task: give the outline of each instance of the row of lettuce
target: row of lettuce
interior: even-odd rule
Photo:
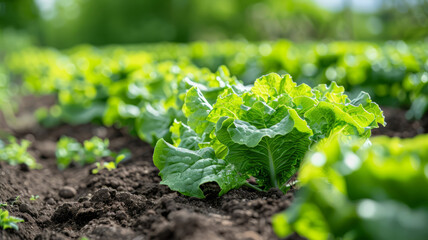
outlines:
[[[67,168],[71,165],[78,166],[82,166],[90,164],[95,164],[96,168],[92,169],[92,173],[95,174],[104,169],[110,170],[115,169],[120,162],[128,158],[132,155],[128,149],[124,149],[119,152],[114,152],[109,149],[109,140],[93,136],[91,139],[85,140],[81,143],[72,137],[63,136],[57,141],[55,154],[57,161],[57,165],[60,170],[63,170]],[[23,139],[19,141],[13,136],[9,136],[6,141],[0,140],[0,161],[3,161],[12,166],[25,165],[30,169],[38,169],[43,168],[41,164],[37,163],[36,159],[29,153],[29,148],[31,144],[30,140]]]
[[[73,124],[78,124],[90,122],[98,122],[108,126],[126,127],[143,140],[152,144],[162,137],[169,138],[169,128],[175,119],[185,120],[181,110],[186,91],[194,86],[211,96],[210,100],[214,101],[217,95],[226,88],[235,85],[242,85],[240,81],[230,75],[229,70],[222,65],[215,74],[206,68],[199,68],[187,61],[176,62],[172,61],[155,62],[149,53],[141,52],[132,53],[119,51],[110,55],[103,51],[79,52],[75,54],[65,55],[53,50],[44,50],[32,49],[37,52],[25,51],[28,55],[13,54],[6,61],[11,72],[10,77],[13,82],[21,81],[24,89],[34,94],[54,94],[57,98],[57,104],[49,108],[41,108],[35,113],[43,125],[50,126],[63,122]]]
[[[23,47],[6,55],[5,64],[10,72],[24,75],[32,91],[47,92],[76,88],[67,82],[74,79],[84,81],[84,86],[89,84],[93,87],[79,90],[89,95],[99,93],[105,89],[93,89],[95,85],[109,84],[111,80],[120,81],[132,79],[137,81],[146,80],[150,83],[169,80],[167,74],[162,71],[168,71],[168,63],[177,64],[183,76],[196,71],[188,66],[206,67],[215,72],[221,64],[227,66],[232,74],[243,80],[244,84],[251,84],[259,76],[272,72],[291,74],[297,83],[306,83],[312,87],[318,84],[334,81],[343,86],[352,97],[362,90],[367,92],[381,105],[412,107],[408,114],[408,118],[420,118],[427,109],[428,79],[428,43],[424,42],[408,44],[398,41],[379,44],[359,42],[307,43],[295,43],[284,41],[257,43],[235,42],[175,44],[170,43],[129,46],[113,46],[101,48],[82,46],[60,52],[50,49]],[[146,65],[146,71],[158,69],[157,76],[139,75],[142,65]],[[148,95],[152,94],[148,88]]]
[[[422,135],[412,139],[392,139],[385,137],[377,137],[367,141],[363,138],[358,139],[352,138],[346,141],[333,136],[315,146],[313,151],[308,153],[300,170],[299,179],[301,187],[295,201],[286,212],[274,216],[273,223],[275,232],[282,238],[295,232],[309,239],[425,239],[428,235],[426,227],[428,220],[428,196],[425,191],[420,191],[428,186],[428,135]],[[17,223],[24,221],[19,218],[9,216],[8,211],[0,209],[0,227],[18,229]],[[0,203],[0,207],[7,207],[7,204]],[[68,143],[69,139],[61,140]],[[63,150],[63,146],[58,148]]]
[[[296,83],[306,83],[313,88],[322,83],[329,84],[333,81],[345,87],[349,96],[356,97],[362,90],[370,94],[375,101],[382,105],[402,106],[411,108],[407,114],[409,118],[421,118],[428,108],[428,44],[424,42],[411,44],[400,42],[390,42],[379,44],[358,42],[310,43],[297,44],[286,41],[277,42],[255,43],[235,42],[176,44],[170,43],[121,47],[115,46],[100,48],[89,46],[82,46],[60,52],[56,50],[29,46],[7,53],[3,58],[3,76],[7,76],[13,82],[20,82],[30,93],[43,94],[54,94],[58,96],[58,104],[48,109],[42,109],[36,113],[44,124],[48,126],[63,122],[74,124],[96,121],[108,125],[127,126],[142,139],[153,144],[159,139],[168,135],[168,130],[175,118],[181,121],[185,118],[181,113],[185,92],[195,85],[202,91],[211,92],[213,96],[229,85],[241,84],[234,75],[247,84],[252,84],[256,78],[263,74],[274,72],[281,74],[290,73]],[[225,64],[228,68],[220,65]]]
[[[274,43],[253,44],[232,42],[211,45],[196,43],[188,45],[166,44],[145,46],[96,48],[85,46],[62,52],[50,49],[31,48],[7,54],[4,60],[5,77],[12,83],[21,82],[25,90],[34,94],[52,94],[57,96],[57,104],[52,107],[38,110],[36,114],[42,123],[49,126],[64,122],[73,124],[96,122],[109,126],[125,127],[145,141],[155,145],[153,160],[159,169],[163,184],[185,195],[201,198],[205,196],[199,185],[216,181],[221,189],[219,196],[232,189],[245,186],[260,190],[276,187],[286,192],[288,188],[287,182],[299,168],[303,158],[307,158],[298,178],[302,187],[298,199],[287,212],[274,217],[274,226],[278,236],[285,236],[295,231],[310,239],[407,239],[408,234],[416,239],[424,239],[428,235],[424,227],[428,221],[426,198],[419,190],[427,187],[426,136],[408,140],[379,138],[368,141],[372,129],[385,124],[381,109],[362,89],[368,89],[380,102],[388,98],[396,98],[404,105],[424,96],[428,64],[423,46],[393,42],[380,45],[365,43],[342,43],[295,45],[285,41]],[[57,153],[64,167],[93,156],[74,140],[65,139],[58,145],[64,148]],[[252,86],[246,86],[222,66],[215,73],[195,65],[203,65],[211,68],[227,63],[233,72],[245,77],[267,71],[290,72],[296,75],[296,81],[310,83],[297,85],[289,75],[268,74],[257,79]],[[102,141],[94,140],[101,156],[113,156]],[[421,100],[414,117],[423,116],[426,103]],[[115,154],[114,167],[124,158],[124,154]],[[337,81],[351,89],[348,94],[333,81]],[[246,181],[253,176],[257,181],[256,186]],[[401,214],[387,215],[393,211]],[[78,150],[70,151],[73,146]]]

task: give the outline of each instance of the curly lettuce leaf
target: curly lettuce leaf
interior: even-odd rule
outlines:
[[[266,102],[270,102],[268,101],[274,99],[284,94],[288,95],[292,98],[299,96],[313,96],[313,94],[310,87],[305,84],[297,85],[288,74],[283,77],[275,73],[271,73],[263,76],[256,80],[254,86],[251,90],[254,94],[262,98]]]
[[[207,117],[212,109],[212,106],[208,102],[204,96],[201,91],[194,87],[193,87],[186,92],[185,103],[183,107],[183,112],[187,119],[187,123],[199,136],[206,132],[210,132],[213,127],[213,123],[207,120]]]
[[[359,106],[363,107],[366,111],[374,115],[376,120],[377,121],[373,122],[374,126],[377,126],[378,123],[384,125],[382,126],[386,126],[386,122],[384,120],[383,112],[379,107],[379,105],[373,102],[370,98],[369,94],[365,92],[361,92],[356,98],[352,100],[350,104],[354,106]]]
[[[273,187],[280,188],[284,185],[298,169],[301,160],[308,149],[310,143],[309,136],[313,133],[302,119],[294,121],[291,113],[278,123],[269,128],[259,129],[247,122],[226,117],[222,117],[217,123],[216,134],[218,138],[228,149],[228,153],[225,159],[228,162],[236,166],[237,171],[253,176],[258,180],[259,185],[264,186],[267,190]],[[293,115],[298,118],[297,114]],[[299,123],[300,127],[296,127]]]

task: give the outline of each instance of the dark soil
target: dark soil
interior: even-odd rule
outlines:
[[[385,127],[381,126],[380,128],[372,130],[372,136],[382,135],[386,135],[392,137],[408,138],[413,137],[420,134],[428,133],[428,114],[424,114],[426,115],[420,120],[416,120],[410,121],[406,119],[405,115],[406,111],[402,109],[393,108],[389,107],[382,107],[387,124]]]
[[[257,192],[248,188],[233,190],[221,197],[216,196],[216,185],[207,184],[203,187],[209,197],[203,200],[183,196],[159,184],[160,178],[152,162],[153,148],[140,140],[127,134],[125,130],[107,128],[89,124],[76,126],[65,125],[50,129],[41,128],[32,121],[19,125],[19,129],[7,127],[4,121],[0,121],[0,127],[20,139],[27,139],[33,142],[30,152],[44,168],[40,170],[29,170],[25,167],[13,166],[0,162],[0,202],[8,201],[9,205],[6,209],[10,211],[11,215],[23,218],[25,222],[19,224],[19,231],[9,230],[0,232],[0,239],[78,239],[85,237],[92,239],[131,239],[135,240],[154,239],[253,239],[277,239],[272,230],[271,223],[272,215],[285,209],[291,204],[296,190],[291,190],[285,195],[274,189],[268,192]],[[89,173],[94,166],[76,166],[60,172],[56,167],[55,153],[56,141],[63,135],[70,136],[82,141],[95,135],[104,138],[109,138],[112,150],[130,149],[133,157],[112,171],[103,170],[97,176]],[[404,111],[386,108],[384,113],[388,122],[388,126],[374,131],[373,135],[385,134],[390,136],[409,137],[426,132],[428,128],[427,117],[423,121],[409,122],[404,118]],[[30,104],[24,105],[23,109],[35,109],[37,100]],[[40,195],[39,199],[30,202],[31,195]],[[302,239],[295,234],[288,239]],[[43,100],[45,105],[50,103],[49,98]]]

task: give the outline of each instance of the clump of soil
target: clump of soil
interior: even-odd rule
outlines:
[[[36,125],[19,130],[7,128],[2,130],[12,132],[18,139],[27,139],[34,142],[29,151],[44,167],[39,170],[31,170],[18,166],[10,166],[0,161],[0,201],[10,203],[6,209],[10,211],[11,215],[23,218],[25,222],[19,224],[19,231],[9,230],[0,232],[0,239],[78,239],[85,237],[92,239],[130,239],[134,240],[155,239],[245,239],[251,240],[268,239],[277,239],[271,227],[271,215],[284,210],[292,203],[296,190],[292,189],[285,195],[275,188],[267,192],[257,192],[246,187],[231,191],[221,197],[217,197],[218,190],[216,184],[205,184],[203,188],[207,195],[207,199],[198,199],[184,196],[172,191],[167,187],[159,184],[161,180],[152,162],[153,148],[140,140],[127,134],[125,130],[87,124],[76,126],[65,125],[46,130]],[[112,150],[130,149],[132,153],[131,159],[119,165],[118,169],[110,171],[104,170],[95,176],[89,173],[94,166],[75,166],[60,172],[56,166],[55,153],[56,141],[63,135],[70,136],[82,141],[95,135],[104,138],[109,138]],[[385,114],[388,125],[373,132],[373,135],[385,134],[390,136],[409,137],[428,131],[427,117],[423,121],[409,122],[404,118],[404,111],[386,108]],[[31,195],[40,195],[39,199],[30,201]],[[288,239],[303,239],[294,234]]]

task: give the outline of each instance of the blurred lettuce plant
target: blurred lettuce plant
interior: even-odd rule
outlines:
[[[17,223],[24,222],[24,220],[20,218],[16,217],[10,216],[8,211],[0,209],[0,226],[3,230],[10,229],[19,230]]]
[[[23,164],[27,165],[30,169],[36,169],[41,168],[41,165],[37,163],[33,156],[30,155],[27,150],[31,143],[30,141],[23,139],[18,143],[16,137],[10,136],[6,142],[0,141],[0,161],[6,161],[8,164],[13,165]]]
[[[130,152],[125,149],[118,153],[109,150],[109,139],[101,139],[97,137],[92,137],[91,139],[83,141],[83,144],[79,143],[76,139],[69,137],[63,136],[58,142],[56,152],[57,162],[58,168],[63,169],[67,168],[71,163],[75,163],[81,166],[88,164],[96,163],[98,170],[93,173],[98,173],[101,169],[105,168],[109,170],[116,168],[119,163],[126,158],[130,158]],[[108,157],[115,159],[113,164],[107,163],[99,163],[100,160]]]
[[[395,239],[400,240],[409,239],[422,240],[428,238],[428,192],[424,190],[428,189],[428,135],[421,135],[411,139],[403,139],[383,137],[376,137],[366,142],[360,138],[341,142],[337,136],[329,139],[316,147],[316,150],[307,156],[299,174],[300,188],[296,200],[285,212],[274,216],[273,221],[274,231],[282,238],[295,232],[309,239],[367,239],[386,240]]]

